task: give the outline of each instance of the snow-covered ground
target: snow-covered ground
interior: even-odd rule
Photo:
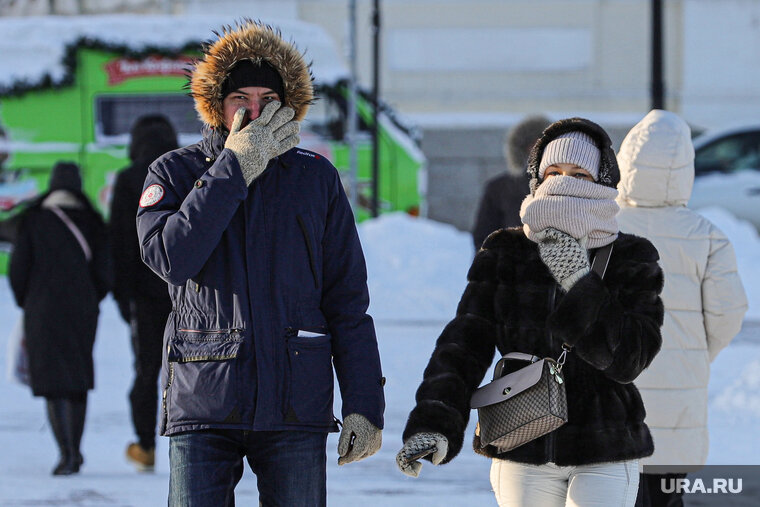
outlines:
[[[356,464],[337,467],[336,434],[328,440],[328,504],[336,506],[450,506],[495,505],[488,478],[489,462],[466,447],[452,463],[438,468],[426,463],[418,480],[406,477],[396,470],[394,457],[401,444],[400,436],[433,344],[447,320],[453,316],[473,253],[469,235],[444,224],[393,214],[360,225],[360,232],[368,263],[372,313],[375,318],[385,376],[387,405],[383,447],[377,455]],[[43,400],[32,398],[27,388],[0,379],[0,506],[58,505],[63,506],[158,506],[167,504],[168,478],[167,439],[159,438],[156,473],[138,474],[122,459],[126,444],[133,438],[128,413],[127,396],[132,376],[127,327],[121,320],[110,296],[103,304],[95,350],[96,388],[91,394],[83,447],[86,462],[80,475],[64,478],[49,475],[58,454],[44,414]],[[713,209],[703,212],[729,236],[737,252],[741,274],[749,296],[750,310],[741,335],[715,360],[710,388],[710,418],[711,440],[709,462],[715,464],[759,464],[756,428],[760,422],[760,283],[760,243],[757,233],[721,210]],[[5,350],[7,338],[19,315],[5,280],[0,280],[0,353]],[[255,476],[248,469],[236,490],[237,505],[257,505]],[[472,438],[472,423],[466,438]]]

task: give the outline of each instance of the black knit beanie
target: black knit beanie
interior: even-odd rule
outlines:
[[[134,123],[130,131],[129,157],[133,162],[147,166],[163,154],[178,148],[177,134],[171,123],[164,115],[156,114],[140,116]]]
[[[280,101],[284,101],[284,86],[282,78],[275,68],[267,62],[263,60],[255,64],[250,60],[241,60],[233,66],[222,85],[222,98],[224,98],[230,93],[245,87],[254,86],[266,87],[271,89],[279,95]]]
[[[49,190],[51,191],[61,189],[77,191],[81,191],[82,187],[82,183],[79,166],[72,162],[57,162],[53,168],[49,183]]]

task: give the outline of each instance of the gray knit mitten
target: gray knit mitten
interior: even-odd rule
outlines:
[[[421,469],[422,465],[418,460],[428,455],[432,454],[431,459],[434,465],[440,464],[446,456],[448,451],[448,441],[446,437],[440,433],[430,432],[423,432],[414,434],[405,441],[403,446],[396,456],[396,463],[401,472],[412,477],[418,477]]]
[[[552,228],[548,228],[541,232],[541,237],[538,244],[539,254],[543,262],[549,269],[552,275],[566,292],[581,278],[591,271],[587,251],[585,247],[586,237],[579,241],[564,232]]]
[[[380,448],[382,444],[382,430],[378,428],[362,415],[357,413],[352,413],[345,417],[342,430],[338,442],[338,453],[339,455],[338,464],[341,465],[364,459],[376,453]]]
[[[300,141],[298,134],[300,130],[299,122],[291,120],[295,114],[294,109],[287,107],[280,107],[280,103],[275,101],[267,104],[261,112],[259,117],[252,121],[241,130],[241,126],[246,114],[246,108],[241,108],[236,111],[230,131],[225,143],[225,147],[233,152],[241,168],[247,186],[264,171],[269,161],[273,158],[296,146]]]

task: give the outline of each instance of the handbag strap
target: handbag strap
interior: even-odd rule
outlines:
[[[595,271],[599,276],[601,278],[603,278],[605,274],[613,248],[613,243],[604,246],[597,249],[592,262],[591,270]]]
[[[81,231],[67,215],[57,206],[50,206],[49,209],[55,213],[64,223],[75,237],[85,255],[86,261],[90,261],[92,257],[92,253],[89,245]]]
[[[592,263],[591,269],[598,274],[600,278],[603,278],[606,272],[613,248],[613,242],[596,250]],[[511,359],[527,361],[532,363],[537,361],[541,358],[526,353],[516,352],[511,352],[503,356],[497,363],[494,370],[494,379],[501,377],[503,370],[505,361]],[[562,352],[556,361],[557,363],[557,371],[561,371],[566,359],[567,353],[573,348],[570,344],[562,343]]]

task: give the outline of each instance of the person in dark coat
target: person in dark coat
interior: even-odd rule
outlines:
[[[519,212],[522,201],[529,192],[529,179],[526,169],[529,154],[532,147],[543,131],[552,122],[543,116],[537,115],[526,117],[507,131],[504,141],[504,152],[507,171],[486,181],[478,207],[472,233],[475,252],[479,249],[487,236],[496,229],[521,226]]]
[[[300,51],[272,26],[245,19],[233,27],[227,27],[205,49],[190,75],[190,89],[204,124],[202,141],[163,155],[150,166],[139,205],[137,228],[143,261],[168,283],[173,306],[165,331],[163,347],[161,433],[169,436],[169,505],[234,505],[234,488],[242,475],[245,459],[257,477],[261,505],[326,505],[326,445],[328,432],[337,431],[339,421],[333,414],[335,376],[341,391],[343,425],[337,445],[338,464],[352,463],[373,455],[381,446],[384,404],[383,379],[373,321],[367,313],[369,301],[366,266],[353,214],[336,169],[324,156],[297,147],[299,126],[314,98],[310,68]]]
[[[109,290],[110,276],[106,230],[103,220],[82,192],[79,168],[75,163],[60,162],[53,168],[48,191],[35,201],[24,213],[19,225],[9,267],[9,280],[16,302],[23,310],[24,331],[29,360],[31,388],[34,396],[46,397],[48,417],[61,453],[60,461],[53,471],[56,476],[77,473],[83,462],[80,446],[85,420],[88,391],[94,388],[93,358],[92,354],[99,313],[99,304]]]
[[[142,471],[152,470],[155,462],[155,441],[158,404],[158,376],[160,372],[164,329],[171,307],[167,284],[142,262],[137,238],[136,215],[143,184],[148,172],[148,166],[160,156],[178,147],[176,132],[167,118],[161,115],[147,115],[137,119],[131,129],[129,151],[131,165],[118,174],[114,187],[110,211],[109,233],[114,270],[113,294],[123,319],[130,324],[135,376],[129,396],[132,421],[138,440],[128,445],[126,452],[127,459]]]
[[[661,347],[663,273],[658,265],[658,252],[648,240],[619,232],[615,218],[618,208],[615,200],[620,174],[608,135],[600,126],[585,119],[573,118],[550,124],[533,147],[528,164],[531,192],[521,205],[522,228],[500,229],[489,236],[475,257],[457,313],[438,338],[403,433],[404,444],[396,459],[401,471],[414,477],[420,472],[420,455],[437,465],[451,461],[460,451],[470,413],[470,399],[492,363],[495,348],[501,356],[514,351],[556,359],[568,348],[562,372],[567,394],[568,422],[552,432],[508,451],[481,443],[477,430],[473,445],[476,451],[492,458],[491,480],[499,505],[635,505],[638,479],[638,459],[653,454],[653,441],[645,422],[645,409],[633,381],[649,365]],[[590,258],[606,245],[612,245],[611,257],[604,278],[590,270]]]

